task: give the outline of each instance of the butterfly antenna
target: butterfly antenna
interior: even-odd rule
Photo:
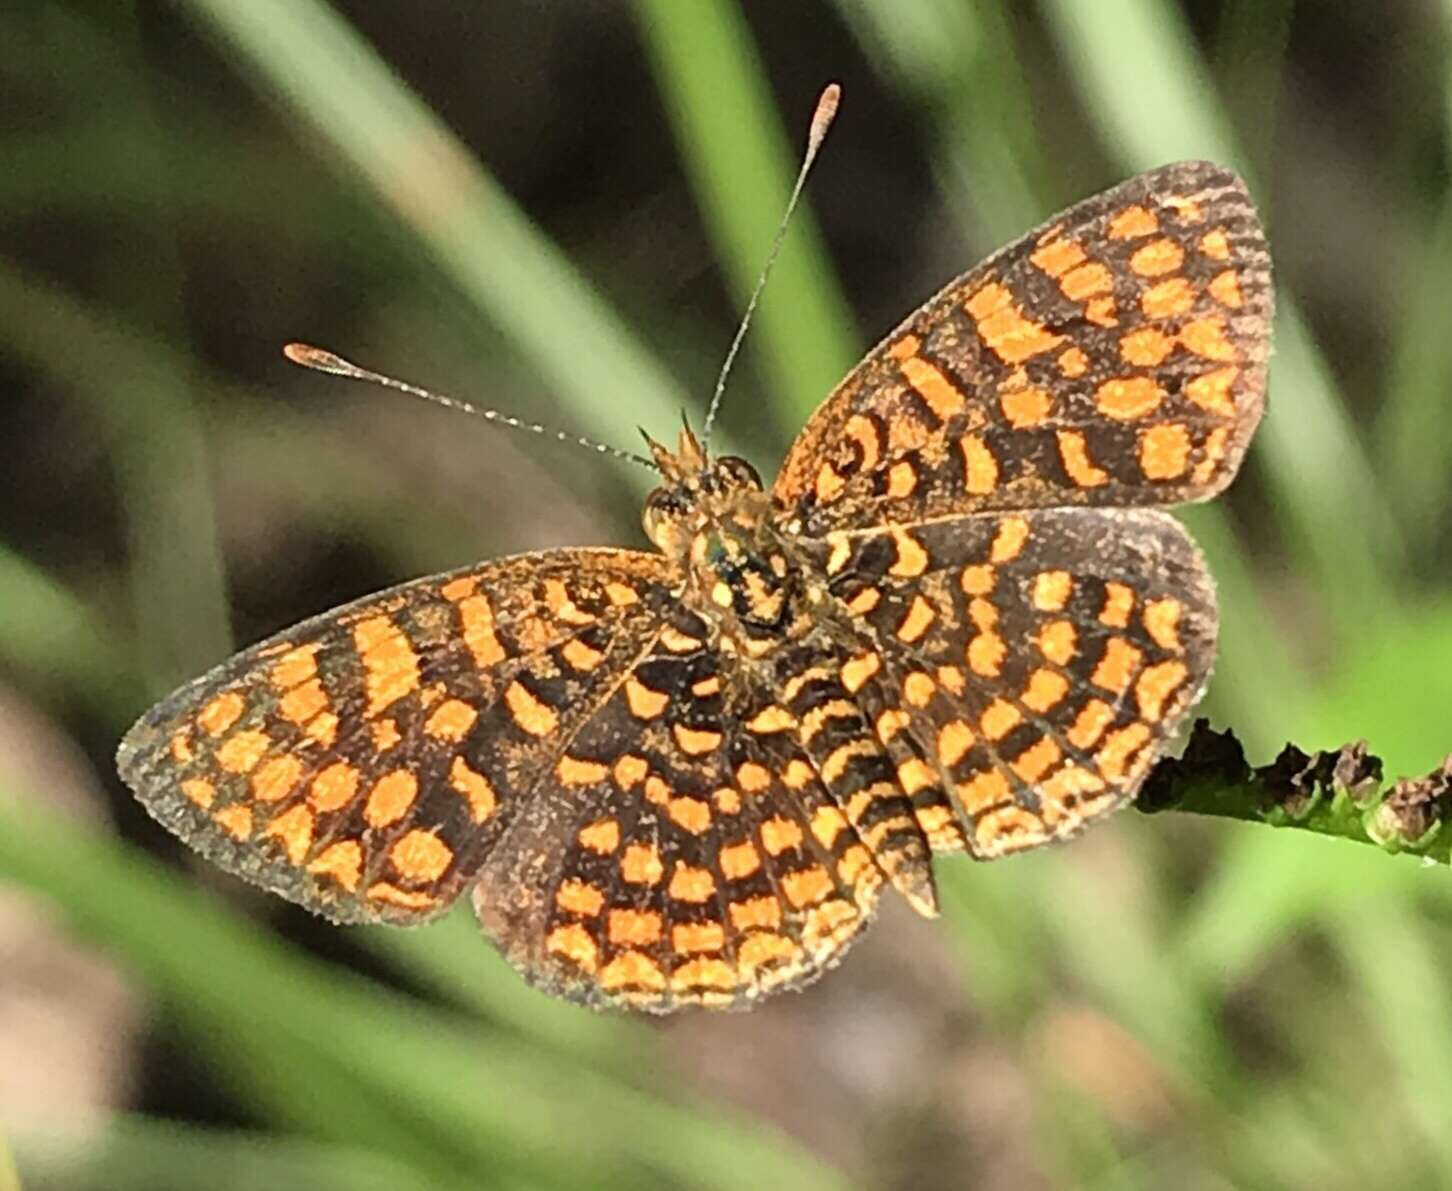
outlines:
[[[528,422],[492,409],[482,409],[464,401],[435,392],[402,380],[361,367],[330,351],[310,345],[294,342],[283,347],[283,354],[295,364],[321,372],[369,383],[408,394],[453,409],[480,417],[484,420],[584,447],[594,452],[659,470],[652,459],[580,436]]]
[[[776,232],[764,267],[757,281],[720,371],[704,424],[702,436],[703,449],[708,444],[713,424],[720,406],[728,376],[753,316],[754,311],[783,243],[788,224],[801,195],[809,172],[838,110],[842,88],[834,82],[824,88],[818,100],[810,126],[806,150],[784,214]]]

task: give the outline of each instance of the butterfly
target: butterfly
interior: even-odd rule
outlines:
[[[147,711],[120,744],[118,770],[152,815],[216,864],[338,923],[425,923],[469,893],[485,933],[531,984],[583,1004],[665,1012],[692,1005],[739,1007],[818,977],[861,934],[887,886],[927,916],[937,912],[933,857],[958,852],[986,860],[1066,839],[1130,800],[1208,681],[1218,620],[1213,585],[1197,548],[1165,507],[1214,497],[1232,480],[1263,412],[1272,305],[1269,253],[1244,183],[1216,164],[1189,161],[1148,172],[1070,208],[945,286],[875,347],[809,419],[769,488],[745,459],[713,456],[688,427],[674,447],[649,441],[660,482],[643,507],[650,550],[587,548],[528,553],[413,581],[318,616],[240,653]],[[314,367],[354,368],[315,349],[295,349]]]

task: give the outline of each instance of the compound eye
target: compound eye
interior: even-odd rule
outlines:
[[[681,515],[684,510],[684,504],[672,489],[663,487],[655,490],[647,497],[642,510],[642,520],[648,536],[655,540],[658,529]]]
[[[738,485],[759,489],[763,487],[760,475],[753,465],[743,458],[734,456],[722,456],[717,463],[718,468],[727,476]]]

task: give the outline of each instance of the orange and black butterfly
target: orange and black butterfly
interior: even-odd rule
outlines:
[[[1263,411],[1272,299],[1267,244],[1242,181],[1211,163],[1182,163],[1147,173],[1073,207],[949,284],[880,343],[811,417],[769,488],[743,459],[710,456],[688,429],[675,449],[650,444],[662,481],[644,507],[645,532],[657,550],[573,549],[517,556],[415,581],[319,616],[244,651],[151,709],[121,743],[119,770],[155,818],[224,868],[338,922],[423,923],[469,892],[486,933],[530,982],[574,1001],[666,1012],[688,1005],[740,1006],[817,977],[867,925],[884,885],[935,914],[934,854],[961,852],[983,860],[1065,839],[1127,801],[1201,692],[1213,663],[1217,618],[1213,587],[1197,549],[1164,507],[1214,496],[1232,480]]]

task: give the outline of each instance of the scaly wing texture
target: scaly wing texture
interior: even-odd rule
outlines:
[[[444,910],[469,882],[578,732],[648,648],[678,575],[663,556],[615,550],[571,550],[506,559],[406,584],[312,619],[239,654],[154,707],[127,733],[118,753],[118,770],[153,816],[220,866],[338,922],[420,922]]]
[[[432,918],[476,880],[475,912],[505,955],[533,982],[581,1002],[668,1011],[690,1004],[742,1005],[778,988],[801,985],[832,964],[871,917],[881,873],[790,730],[751,709],[772,701],[721,668],[702,623],[680,606],[675,568],[660,555],[577,550],[516,558],[411,583],[327,614],[247,650],[149,712],[120,746],[119,769],[155,817],[222,867],[337,921],[414,923]]]
[[[692,1003],[738,1008],[778,989],[803,985],[837,960],[871,916],[882,877],[870,850],[829,791],[790,717],[736,662],[707,645],[707,628],[693,613],[678,607],[623,682],[559,756],[553,776],[559,792],[529,804],[484,866],[473,898],[481,921],[526,979],[558,995],[597,1006],[626,1006],[664,1013]]]
[[[1068,509],[951,518],[914,526],[834,533],[814,544],[839,609],[862,643],[843,673],[895,760],[897,780],[935,852],[963,850],[987,859],[1067,837],[1132,796],[1149,765],[1200,693],[1213,665],[1217,613],[1212,585],[1194,545],[1174,517],[1154,510]]]
[[[911,523],[949,514],[1073,505],[1163,505],[1206,499],[1231,481],[1262,413],[1272,305],[1269,257],[1256,213],[1240,178],[1217,166],[1192,161],[1143,174],[1071,208],[951,283],[876,347],[818,410],[793,445],[772,492],[786,522],[808,537],[833,529]]]

